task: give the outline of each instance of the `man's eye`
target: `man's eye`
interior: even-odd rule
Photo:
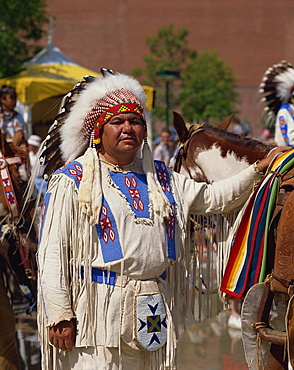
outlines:
[[[142,123],[140,120],[136,119],[134,120],[133,121],[132,119],[131,124],[136,125],[141,125]]]

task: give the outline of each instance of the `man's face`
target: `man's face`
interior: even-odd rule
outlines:
[[[28,144],[28,151],[30,152],[37,153],[39,148],[40,147],[30,144]]]
[[[125,114],[120,114],[113,117],[103,126],[102,131],[101,143],[103,155],[109,162],[116,163],[118,159],[131,156],[135,157],[136,153],[141,146],[143,141],[144,127],[144,123],[140,116],[134,113],[129,113]]]
[[[8,94],[1,98],[2,111],[10,111],[14,109],[16,105],[16,99],[9,94]]]
[[[167,145],[169,143],[170,139],[170,134],[166,132],[162,132],[160,136],[160,137],[162,143]]]

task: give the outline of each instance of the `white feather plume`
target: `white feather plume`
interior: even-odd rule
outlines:
[[[275,81],[277,82],[277,86],[276,88],[277,92],[277,96],[280,98],[283,103],[287,103],[289,100],[291,96],[294,83],[294,69],[292,68],[288,68],[288,70],[275,77]]]

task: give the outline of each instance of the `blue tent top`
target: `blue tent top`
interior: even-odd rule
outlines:
[[[26,67],[32,65],[46,65],[50,64],[69,65],[77,65],[77,63],[73,62],[73,61],[63,54],[59,48],[53,45],[47,45],[49,46],[43,49],[37,54],[23,65]]]

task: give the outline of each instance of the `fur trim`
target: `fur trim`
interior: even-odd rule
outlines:
[[[114,75],[110,75],[101,78],[97,78],[89,84],[86,90],[82,91],[79,97],[73,107],[63,126],[61,128],[61,148],[62,156],[65,162],[72,160],[84,153],[89,144],[82,134],[82,130],[85,118],[94,105],[96,101],[104,97],[108,92],[118,91],[122,88],[131,92],[138,98],[143,106],[145,105],[147,98],[141,86],[137,80],[130,76],[119,74]]]

